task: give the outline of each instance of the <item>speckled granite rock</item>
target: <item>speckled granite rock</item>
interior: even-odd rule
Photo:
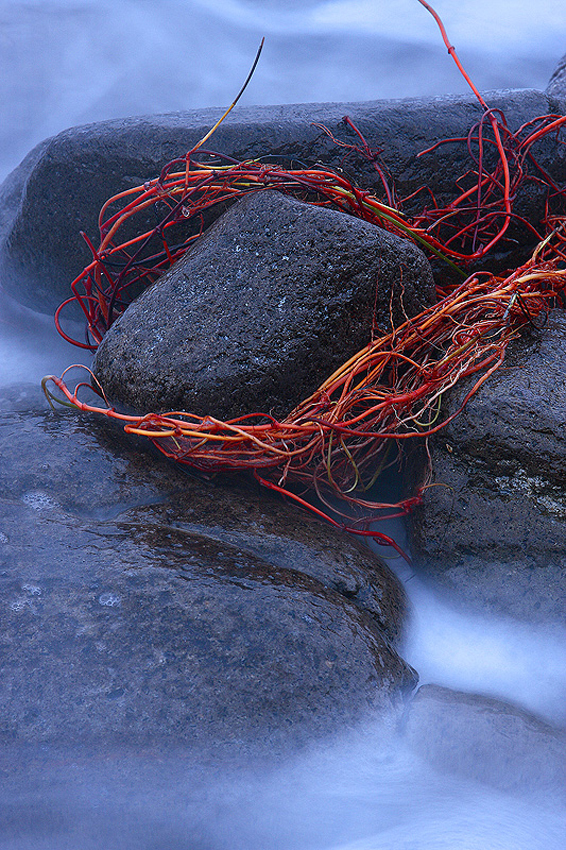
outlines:
[[[374,321],[385,330],[390,327],[390,305],[396,325],[435,301],[435,289],[430,266],[423,253],[411,242],[344,213],[299,202],[274,190],[251,194],[230,208],[180,261],[135,300],[107,332],[95,355],[94,370],[109,400],[139,411],[185,410],[226,420],[252,412],[269,412],[280,419],[313,392],[327,376],[370,341]]]
[[[423,505],[412,514],[413,546],[417,567],[448,590],[452,597],[473,605],[530,620],[566,621],[566,313],[554,309],[542,330],[532,330],[510,347],[505,363],[482,387],[460,415],[431,441],[434,481],[440,485],[426,491]],[[445,398],[445,412],[457,411],[470,385],[467,381]]]

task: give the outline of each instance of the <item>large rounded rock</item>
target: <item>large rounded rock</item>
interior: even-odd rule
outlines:
[[[453,597],[479,607],[527,619],[566,622],[566,313],[553,309],[541,331],[533,330],[510,346],[503,366],[485,383],[459,416],[431,441],[434,482],[439,485],[426,490],[423,503],[412,515],[413,549],[417,566],[447,589]],[[444,412],[448,415],[458,410],[471,383],[467,380],[444,398]]]
[[[136,745],[164,740],[207,749],[210,754],[225,755],[294,747],[314,736],[345,727],[368,712],[389,713],[415,684],[415,674],[396,653],[406,603],[395,577],[372,554],[274,498],[236,481],[219,486],[193,478],[129,444],[121,445],[115,429],[98,429],[91,419],[27,409],[2,414],[0,489],[0,557],[2,676],[0,684],[0,741],[12,745],[42,741],[124,741]]]
[[[90,252],[79,234],[82,229],[96,242],[98,214],[107,198],[156,177],[168,162],[179,157],[198,142],[219,117],[215,109],[107,121],[68,130],[38,145],[0,187],[0,269],[3,287],[20,301],[50,312],[70,295],[69,284],[91,260]],[[471,127],[482,117],[482,107],[472,95],[353,103],[288,105],[269,107],[239,107],[230,114],[209,143],[213,149],[240,159],[273,158],[278,163],[322,164],[339,169],[346,167],[348,175],[362,187],[381,193],[380,181],[372,162],[352,157],[344,166],[344,153],[321,128],[322,124],[336,137],[355,145],[360,140],[343,124],[343,116],[348,114],[372,147],[383,151],[382,159],[393,174],[400,198],[411,196],[426,184],[442,205],[453,199],[455,180],[471,167],[465,142],[441,145],[418,159],[417,154],[444,139],[465,139]],[[510,128],[515,129],[539,115],[556,112],[557,102],[540,91],[522,90],[483,93],[490,106],[503,110]],[[558,184],[564,183],[566,155],[560,141],[553,137],[538,141],[533,153]],[[539,221],[545,210],[546,192],[531,182],[519,191],[514,210],[526,219]],[[527,234],[520,245],[511,241],[502,249],[497,262],[504,267],[513,267],[528,257],[534,244]],[[422,209],[422,193],[403,205],[406,213]]]
[[[268,412],[282,418],[341,364],[370,341],[374,324],[390,329],[390,309],[397,324],[434,301],[435,291],[429,263],[413,243],[344,213],[299,202],[272,190],[248,195],[223,215],[181,260],[133,302],[108,331],[97,351],[93,368],[109,399],[140,411],[186,410],[227,420],[251,412]]]

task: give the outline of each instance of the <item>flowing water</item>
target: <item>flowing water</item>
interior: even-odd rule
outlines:
[[[264,56],[245,98],[248,103],[368,99],[465,91],[464,85],[441,44],[434,23],[416,0],[163,0],[158,4],[144,0],[49,0],[0,2],[0,68],[4,91],[0,111],[0,173],[7,173],[37,141],[69,125],[118,116],[229,103],[245,75],[262,34],[267,36]],[[566,846],[566,813],[563,802],[547,794],[503,792],[480,783],[439,773],[370,722],[361,729],[314,749],[292,763],[219,776],[193,766],[182,752],[153,754],[122,752],[103,759],[83,751],[43,752],[46,774],[37,771],[37,757],[20,752],[22,777],[32,762],[36,766],[22,790],[0,800],[8,818],[45,810],[43,830],[32,835],[17,829],[0,850],[60,850],[67,848],[166,850],[453,850],[560,850]],[[557,626],[527,626],[509,619],[473,615],[453,609],[400,563],[394,562],[413,602],[412,627],[403,655],[420,673],[421,681],[506,699],[556,724],[566,725],[566,632]],[[436,0],[452,40],[480,88],[543,87],[566,46],[566,15],[562,0],[538,0],[534,20],[532,4],[502,0]],[[34,380],[80,359],[78,352],[58,339],[49,318],[35,314],[3,297],[0,306],[0,386]]]
[[[0,0],[0,77],[3,89],[0,104],[0,175],[16,165],[34,144],[66,127],[106,118],[229,104],[244,80],[262,35],[267,37],[260,65],[243,103],[350,101],[467,91],[464,83],[441,42],[436,24],[417,0],[159,0]],[[524,0],[437,0],[436,5],[464,62],[480,89],[544,87],[558,60],[566,50],[566,16],[562,0],[539,0],[534,8]]]

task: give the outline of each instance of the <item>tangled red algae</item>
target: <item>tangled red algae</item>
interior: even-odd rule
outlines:
[[[226,471],[251,471],[263,485],[294,498],[338,526],[398,547],[384,534],[366,529],[371,519],[407,513],[420,499],[428,481],[421,482],[415,494],[395,504],[374,501],[366,495],[383,469],[396,461],[405,440],[425,441],[449,421],[442,415],[442,395],[463,378],[475,376],[463,405],[503,362],[508,343],[541,314],[564,300],[566,281],[566,188],[557,185],[532,154],[535,143],[551,133],[560,139],[566,116],[548,115],[537,117],[511,132],[501,111],[490,109],[463,69],[433,8],[419,0],[437,19],[446,45],[483,107],[483,115],[464,138],[441,140],[434,147],[450,142],[466,146],[472,165],[454,184],[462,187],[452,201],[441,208],[430,191],[424,193],[428,205],[411,218],[403,214],[390,176],[379,157],[348,117],[343,122],[355,136],[355,144],[331,138],[349,153],[362,156],[374,163],[383,191],[383,198],[356,186],[335,170],[316,168],[290,170],[257,161],[243,162],[202,150],[204,139],[184,156],[166,165],[158,178],[109,198],[99,216],[99,247],[88,241],[94,259],[71,284],[72,296],[58,308],[55,319],[58,330],[69,342],[94,351],[110,326],[140,291],[152,283],[203,234],[205,220],[246,194],[273,188],[314,204],[334,207],[412,240],[458,271],[462,282],[438,287],[438,302],[390,332],[373,339],[280,422],[260,411],[227,422],[180,411],[165,414],[125,415],[110,407],[96,378],[69,390],[64,377],[43,379],[48,398],[125,423],[125,432],[145,436],[166,456],[208,474]],[[466,275],[469,263],[488,259],[496,246],[503,242],[512,221],[539,243],[530,260],[515,271],[499,275],[486,271]],[[517,194],[524,181],[534,181],[546,190],[546,209],[540,222],[527,221],[513,212]],[[70,302],[79,303],[86,320],[86,341],[74,341],[62,329],[60,316]],[[122,239],[121,233],[150,208],[162,211],[158,225]],[[103,401],[100,406],[81,400],[83,387],[94,388]],[[303,495],[315,491],[322,507],[308,505]],[[56,397],[46,386],[53,381],[65,398]]]

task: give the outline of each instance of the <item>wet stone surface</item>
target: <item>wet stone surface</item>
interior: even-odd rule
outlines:
[[[82,416],[31,409],[13,395],[11,408],[0,419],[0,577],[1,597],[0,639],[4,664],[0,692],[0,741],[7,745],[26,742],[110,740],[139,744],[164,739],[207,748],[218,754],[293,747],[310,738],[348,725],[368,713],[389,713],[415,684],[415,674],[396,653],[406,610],[403,593],[392,573],[367,551],[267,494],[237,480],[213,484],[194,479],[122,438],[120,432]]]
[[[434,480],[438,485],[425,492],[424,503],[412,516],[413,546],[417,568],[457,599],[482,609],[528,620],[566,623],[566,313],[553,309],[541,331],[534,329],[511,345],[504,364],[481,388],[462,413],[431,441]],[[447,413],[458,409],[471,385],[467,381],[444,400]]]
[[[566,104],[566,53],[559,61],[549,81],[546,92],[551,99],[557,103],[558,108],[562,110],[563,115]]]

